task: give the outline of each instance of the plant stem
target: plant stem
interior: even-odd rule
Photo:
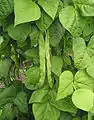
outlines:
[[[15,57],[15,63],[17,71],[17,75],[19,78],[19,65],[18,56],[16,52]]]
[[[88,120],[92,120],[92,113],[90,112],[88,112]]]
[[[18,55],[16,51],[14,46],[12,46],[13,48],[13,52],[15,56],[15,62],[14,60],[17,72],[17,77],[19,77],[19,64]]]

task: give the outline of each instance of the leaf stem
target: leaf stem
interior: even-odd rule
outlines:
[[[88,112],[88,120],[92,120],[92,113],[90,112]]]

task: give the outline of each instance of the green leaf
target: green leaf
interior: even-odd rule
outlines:
[[[25,41],[31,31],[31,25],[29,24],[23,24],[16,26],[15,26],[12,24],[11,24],[8,29],[8,33],[11,38],[20,42],[21,42]]]
[[[71,65],[71,60],[68,54],[64,53],[63,54],[62,58],[65,65]]]
[[[94,1],[92,0],[74,0],[74,1],[78,7],[80,9],[83,16],[94,16]]]
[[[94,89],[94,80],[87,74],[85,70],[81,70],[77,72],[75,76],[74,85],[76,89],[81,88],[85,88],[89,89],[93,91]]]
[[[77,111],[77,109],[74,105],[72,101],[70,96],[69,96],[65,98],[57,101],[54,100],[54,101],[50,103],[58,109],[62,111],[73,113],[75,114]]]
[[[90,64],[92,65],[89,65],[87,69],[87,73],[94,79],[94,64]]]
[[[38,104],[33,104],[33,113],[36,120],[51,120],[49,119],[54,120],[58,120],[60,115],[60,111],[53,106],[49,103],[40,104],[36,103]]]
[[[5,105],[2,109],[2,113],[0,117],[0,120],[12,120],[16,117],[14,116],[17,115],[18,111],[16,107],[9,103]]]
[[[68,7],[63,8],[60,13],[59,16],[60,21],[64,27],[65,28],[74,36],[80,36],[81,35],[85,25],[85,21],[83,17],[79,15],[79,14],[72,6],[68,6]]]
[[[52,23],[53,21],[51,17],[43,10],[42,9],[41,17],[37,22],[36,20],[36,24],[41,31],[42,31],[42,33],[46,32],[46,31]]]
[[[54,19],[57,12],[58,7],[59,3],[60,0],[45,0],[47,1],[43,0],[38,0],[39,5],[41,6],[48,15]]]
[[[47,64],[47,76],[49,85],[52,89],[53,85],[53,82],[51,74],[51,60],[50,53],[50,49],[49,36],[49,32],[48,30],[46,34],[45,47],[46,56]]]
[[[89,75],[90,76],[91,76],[93,80],[94,78],[94,56],[91,57],[91,62],[87,68],[86,70]]]
[[[18,93],[14,101],[13,101],[16,106],[17,106],[22,113],[27,113],[28,111],[27,97],[27,96],[25,92],[22,92]]]
[[[26,51],[25,52],[24,54],[28,57],[32,59],[33,58],[37,58],[38,60],[38,48],[35,47]]]
[[[86,115],[82,117],[82,120],[88,120],[87,115]]]
[[[0,3],[0,26],[1,26],[3,21],[7,16],[13,12],[13,0],[2,0],[4,1],[1,0]]]
[[[47,95],[49,91],[48,89],[43,88],[35,91],[34,91],[29,101],[29,103],[44,103],[45,102],[44,99]]]
[[[79,69],[83,69],[87,67],[90,63],[90,58],[87,52],[85,42],[83,38],[77,37],[78,38],[74,38],[73,41],[73,45],[74,59],[75,67]]]
[[[62,112],[59,120],[73,120],[73,118],[71,114],[66,112]]]
[[[90,40],[87,46],[87,50],[88,54],[92,57],[94,54],[94,34],[90,39]]]
[[[0,79],[5,78],[7,78],[9,71],[9,69],[11,65],[11,60],[9,59],[4,59],[6,60],[1,60],[0,63]]]
[[[39,63],[39,52],[38,47],[33,47],[33,48],[26,51],[25,51],[24,55],[25,53],[26,58],[31,60],[32,58],[33,62],[38,63]]]
[[[5,40],[3,36],[0,36],[0,51],[1,51],[8,45],[9,41],[8,37],[7,40],[6,38]]]
[[[40,18],[41,14],[40,9],[36,3],[34,2],[32,1],[34,0],[26,0],[28,1],[24,0],[19,0],[21,1],[17,0],[14,0],[14,6],[15,20],[15,25],[18,25],[19,24],[28,22],[38,20]]]
[[[33,24],[32,26],[31,24],[31,31],[29,36],[30,36],[31,43],[31,47],[36,46],[38,44],[39,34],[40,34],[39,30],[37,26]]]
[[[16,95],[16,90],[14,86],[11,86],[7,88],[0,94],[0,108],[4,106],[6,104],[11,102],[15,99]]]
[[[75,118],[72,120],[83,120],[80,118]]]
[[[38,82],[40,78],[40,68],[38,66],[34,66],[30,68],[26,71],[26,83],[33,85],[36,85]],[[37,74],[36,75],[36,73],[37,73]]]
[[[55,47],[56,46],[58,45],[64,34],[64,29],[61,24],[59,20],[57,19],[56,19],[49,28],[49,35],[50,39],[49,37],[51,45]]]
[[[93,106],[94,94],[91,90],[85,89],[79,89],[75,91],[72,96],[72,100],[74,104],[76,107],[85,111],[90,111],[90,110]]]
[[[51,61],[52,67],[51,65],[52,69],[52,72],[58,76],[61,74],[62,64],[63,66],[63,61],[61,57],[57,56],[53,56],[51,57]],[[56,63],[57,63],[57,64],[56,65]]]
[[[92,34],[94,30],[94,25],[91,20],[93,19],[87,19],[87,22],[84,28],[83,33],[83,37],[86,37]]]
[[[59,82],[59,86],[57,96],[57,98],[55,99],[59,100],[68,96],[69,95],[71,95],[73,91],[73,74],[69,71],[65,71],[60,75]]]

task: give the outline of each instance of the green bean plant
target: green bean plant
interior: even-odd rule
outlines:
[[[92,0],[0,0],[0,120],[94,120],[94,1]]]

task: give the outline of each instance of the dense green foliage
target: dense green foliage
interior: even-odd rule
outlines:
[[[0,85],[0,120],[94,120],[94,1],[92,0],[0,0]]]

